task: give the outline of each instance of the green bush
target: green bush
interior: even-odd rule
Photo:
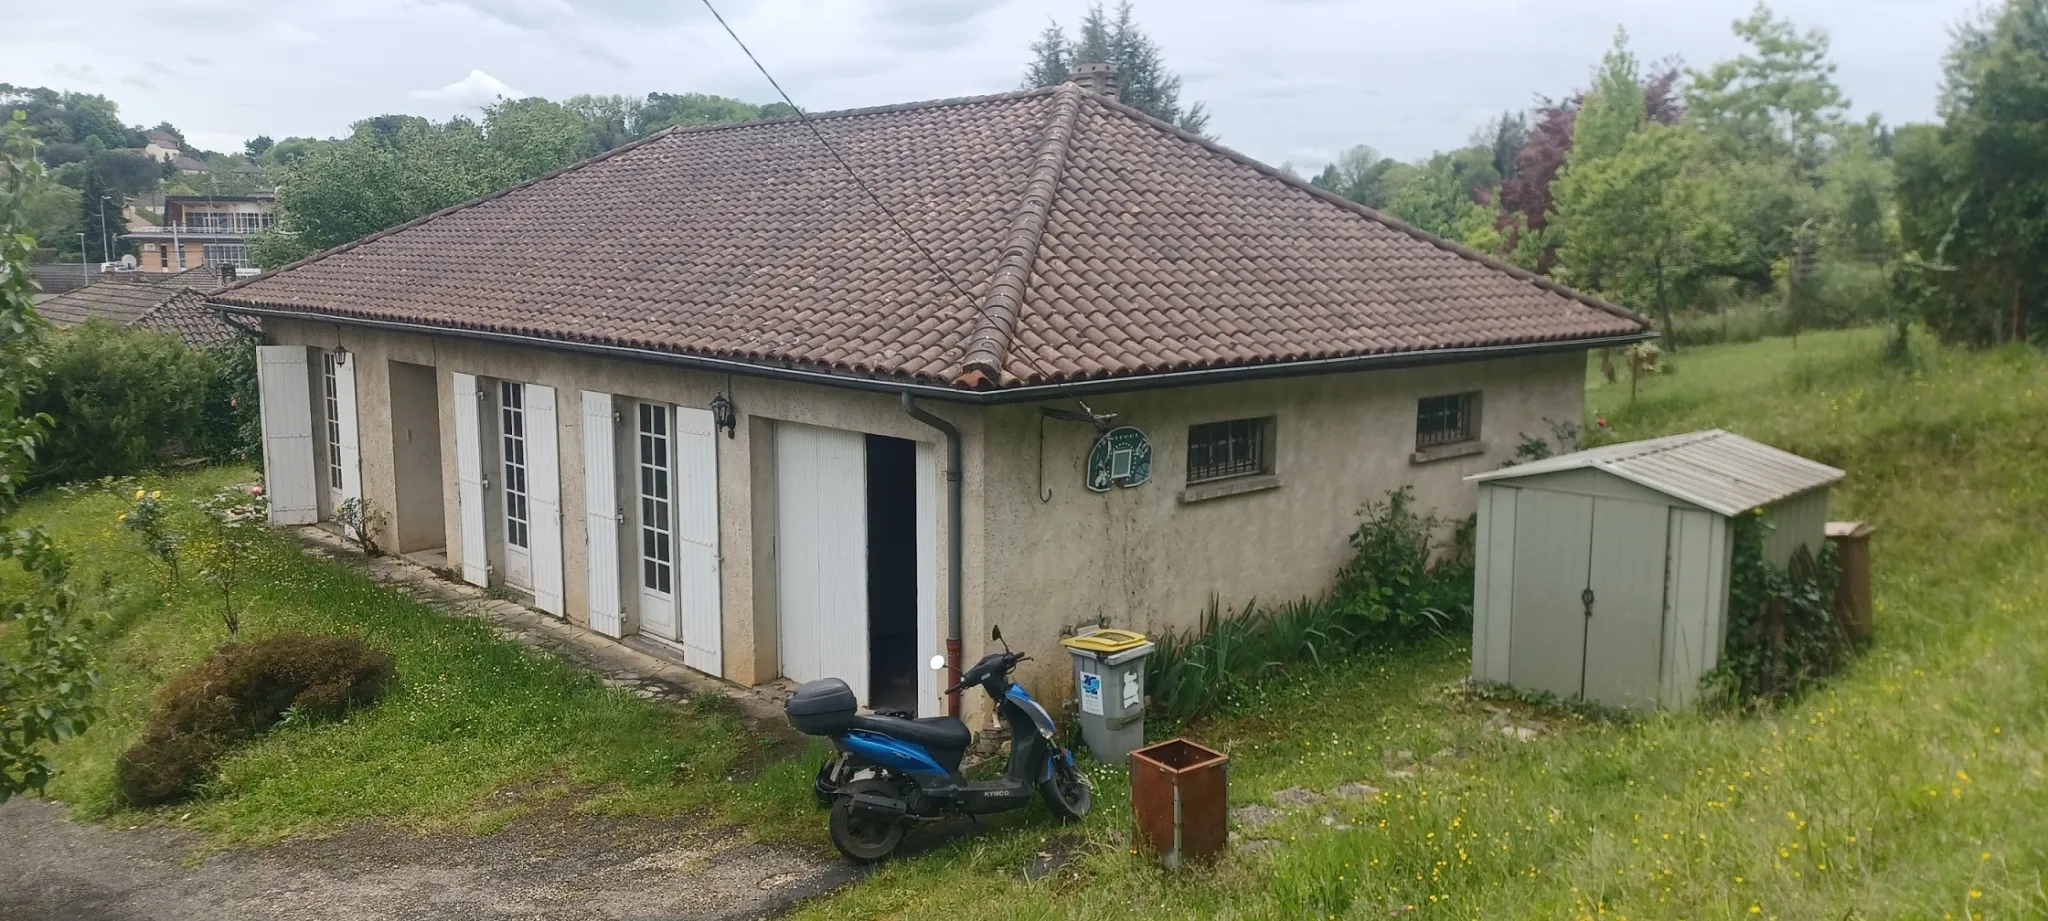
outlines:
[[[1790,697],[1837,671],[1850,657],[1854,648],[1835,613],[1833,601],[1840,573],[1834,544],[1826,544],[1817,558],[1803,546],[1784,569],[1763,559],[1763,544],[1770,527],[1757,512],[1733,518],[1727,642],[1717,667],[1702,679],[1710,700],[1738,707],[1764,708]]]
[[[46,441],[38,451],[28,481],[33,486],[131,473],[149,467],[167,445],[194,432],[216,366],[206,355],[189,349],[174,337],[151,331],[119,328],[98,320],[54,336],[41,384],[23,403],[26,414],[46,414],[52,422]]]
[[[123,801],[132,806],[153,805],[186,796],[211,775],[214,765],[235,746],[285,721],[337,719],[351,709],[378,701],[396,677],[393,656],[355,637],[282,634],[256,642],[227,644],[160,690],[159,705],[140,738],[116,763],[116,786]]]
[[[230,343],[208,347],[203,354],[213,365],[195,429],[186,440],[188,450],[213,462],[245,461],[260,458],[261,440],[256,353],[253,341],[239,340]]]

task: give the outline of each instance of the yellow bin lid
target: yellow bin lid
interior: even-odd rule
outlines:
[[[1075,649],[1106,655],[1133,649],[1146,644],[1148,640],[1146,636],[1134,631],[1110,628],[1104,628],[1093,632],[1072,637],[1062,641],[1062,645]]]

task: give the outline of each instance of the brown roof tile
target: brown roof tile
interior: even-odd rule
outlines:
[[[1071,87],[813,116],[814,123],[951,277],[937,272],[796,119],[672,131],[540,179],[365,239],[227,289],[212,299],[233,306],[499,332],[972,387],[1139,375],[1184,369],[1639,334],[1643,318],[1482,257],[1321,192],[1125,107]]]

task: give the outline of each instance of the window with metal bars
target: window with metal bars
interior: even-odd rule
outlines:
[[[1189,428],[1187,482],[1192,483],[1271,472],[1270,437],[1272,416],[1195,425]]]
[[[1476,391],[1449,395],[1426,397],[1418,401],[1416,436],[1417,450],[1475,440],[1479,434],[1478,410],[1480,394]]]

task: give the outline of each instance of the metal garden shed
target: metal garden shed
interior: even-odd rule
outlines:
[[[1716,665],[1725,639],[1730,570],[1730,518],[1758,509],[1773,527],[1765,540],[1765,559],[1782,567],[1802,545],[1817,553],[1824,542],[1829,488],[1844,476],[1843,471],[1717,429],[1591,449],[1467,477],[1479,485],[1473,660],[1475,678],[1617,707],[1681,706],[1695,699],[1700,677]]]

